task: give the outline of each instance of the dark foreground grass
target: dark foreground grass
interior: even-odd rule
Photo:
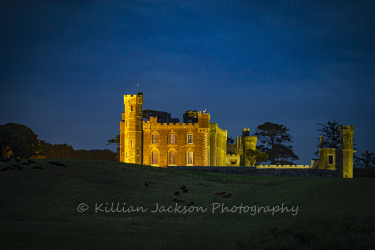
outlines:
[[[296,222],[289,226],[276,226],[271,228],[250,236],[248,240],[244,242],[237,242],[238,249],[349,249],[374,249],[375,243],[375,215],[369,216],[358,216],[336,217],[338,216],[329,217],[323,215],[319,218],[309,219],[302,222]]]
[[[375,179],[305,178],[272,177],[225,175],[156,168],[113,162],[89,160],[53,160],[64,163],[66,167],[50,165],[47,160],[35,160],[37,164],[45,169],[33,169],[33,164],[27,166],[22,170],[9,170],[0,172],[1,203],[0,208],[0,249],[200,249],[249,249],[296,248],[331,248],[335,246],[373,246],[374,232]],[[156,206],[175,207],[173,197],[194,202],[196,207],[202,210],[184,213],[174,212],[153,212]],[[282,206],[290,208],[294,207],[294,217],[291,212],[264,213],[264,209],[255,215],[252,211],[253,207]],[[233,193],[232,198],[226,199],[212,194],[222,191]],[[183,185],[190,190],[177,196],[172,195]],[[78,213],[77,208],[83,203],[88,206],[88,211]],[[123,212],[106,212],[105,208],[110,209],[112,204]],[[0,169],[17,163],[0,163]],[[249,207],[247,212],[238,209],[240,205]],[[130,212],[142,208],[148,211]],[[222,206],[233,211],[221,211]],[[221,207],[213,212],[213,206]],[[144,186],[145,181],[149,183],[149,187]]]

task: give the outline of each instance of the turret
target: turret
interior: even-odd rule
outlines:
[[[355,152],[353,149],[353,142],[354,126],[352,125],[343,125],[338,127],[338,129],[341,134],[341,146],[339,150],[340,160],[338,164],[339,169],[342,170],[342,177],[345,178],[353,178],[353,153]]]
[[[122,162],[138,164],[142,164],[142,153],[143,149],[142,144],[142,113],[143,95],[141,91],[136,95],[124,95],[124,99],[125,111],[123,114],[123,119],[120,125],[120,161]]]
[[[242,139],[243,143],[243,156],[245,161],[244,162],[245,166],[250,166],[250,162],[248,158],[246,156],[246,151],[249,149],[255,150],[256,149],[257,137],[253,136],[249,136],[250,129],[248,128],[244,128],[243,131]]]

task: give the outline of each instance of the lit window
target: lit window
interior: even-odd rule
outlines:
[[[157,144],[158,142],[158,134],[152,134],[152,144]]]
[[[333,155],[329,155],[329,163],[330,165],[333,164]]]
[[[187,144],[188,143],[189,144],[193,144],[193,134],[188,134]]]
[[[152,165],[154,165],[158,164],[158,153],[155,151],[153,151],[152,154]]]
[[[169,143],[171,144],[175,144],[176,143],[175,140],[176,135],[174,134],[170,134],[169,139]]]
[[[187,165],[193,165],[193,152],[189,151],[191,152],[187,152]]]
[[[175,162],[175,157],[176,159],[175,155],[176,155],[175,151],[170,151],[169,154],[169,164],[173,165],[177,164]]]

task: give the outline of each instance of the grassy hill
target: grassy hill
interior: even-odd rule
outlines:
[[[238,249],[271,248],[297,249],[302,247],[311,249],[324,248],[350,249],[354,247],[375,248],[375,218],[374,214],[375,202],[375,179],[361,178],[348,179],[334,178],[293,178],[226,175],[183,171],[105,161],[87,160],[57,160],[35,160],[36,164],[25,165],[23,170],[9,170],[0,172],[1,197],[0,214],[0,249],[7,249],[196,249]],[[182,213],[176,212],[154,212],[156,205],[175,208],[173,197],[194,202],[194,206],[207,210]],[[299,209],[294,217],[291,212],[275,213],[261,211],[252,216],[250,207],[281,206]],[[221,205],[230,209],[241,206],[248,206],[248,212],[221,212]],[[232,197],[227,199],[213,194],[222,191],[232,193]],[[182,186],[186,186],[189,191],[176,196],[173,194]],[[105,212],[110,209],[112,204],[125,212]],[[12,162],[8,163],[0,162],[0,169],[20,163]],[[66,167],[51,165],[48,161],[57,161],[66,165]],[[78,206],[83,203],[80,208],[89,208],[84,212],[77,212]],[[43,169],[32,169],[35,165],[43,167]],[[213,204],[220,207],[213,212]],[[146,211],[133,211],[141,207]],[[148,187],[144,186],[145,181],[149,183]],[[184,204],[178,203],[182,210]]]

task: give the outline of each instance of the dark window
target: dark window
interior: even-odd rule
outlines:
[[[329,155],[329,163],[330,165],[333,164],[333,155]]]

